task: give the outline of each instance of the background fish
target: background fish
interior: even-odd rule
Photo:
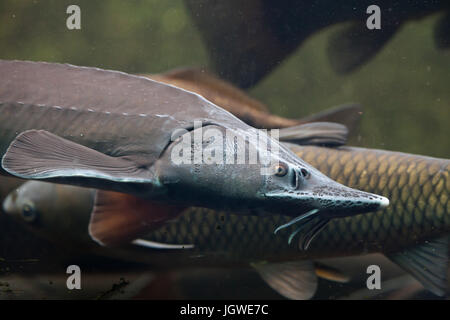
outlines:
[[[315,1],[314,5],[307,1],[291,0],[276,4],[272,1],[254,0],[243,3],[239,1],[215,2],[200,0],[184,0],[199,31],[203,37],[215,69],[220,76],[243,88],[251,87],[276,67],[291,54],[307,39],[319,30],[337,23],[349,22],[350,25],[331,36],[329,40],[328,53],[331,65],[337,72],[346,73],[353,71],[374,57],[407,20],[417,19],[439,11],[447,12],[436,26],[435,39],[439,47],[448,47],[449,4],[445,1],[429,1],[413,2],[405,0],[387,1],[379,1],[375,4],[381,8],[382,29],[377,31],[367,30],[366,20],[369,16],[366,12],[367,8],[374,3],[370,1],[348,1],[344,4],[327,0]]]

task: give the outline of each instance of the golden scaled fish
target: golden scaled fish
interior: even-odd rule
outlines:
[[[289,230],[280,231],[276,237],[273,233],[277,225],[288,222],[288,218],[280,215],[262,217],[244,216],[225,211],[221,212],[198,208],[186,209],[183,214],[166,225],[146,236],[141,244],[148,247],[161,248],[154,253],[142,253],[157,265],[168,266],[253,266],[270,286],[285,296],[291,298],[308,298],[314,293],[317,282],[311,259],[351,256],[377,252],[384,254],[414,276],[427,288],[436,294],[443,295],[447,289],[446,275],[448,264],[448,234],[450,230],[450,216],[449,199],[450,195],[449,160],[388,151],[350,147],[330,148],[289,145],[292,150],[331,177],[351,186],[390,196],[392,205],[382,211],[332,221],[313,239],[310,234],[304,234],[310,244],[308,250],[304,250],[304,241],[292,241]],[[47,234],[55,234],[61,224],[56,221],[63,210],[65,219],[69,219],[76,214],[86,217],[85,225],[75,223],[61,234],[75,238],[87,233],[86,225],[90,210],[72,212],[69,197],[77,198],[79,202],[91,203],[90,192],[83,188],[73,189],[68,194],[56,191],[68,187],[34,182],[28,182],[10,195],[3,204],[5,211],[24,220]],[[66,200],[53,195],[64,195]]]

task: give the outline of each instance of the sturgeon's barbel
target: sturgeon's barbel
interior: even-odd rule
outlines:
[[[181,216],[148,235],[144,239],[175,248],[178,244],[178,250],[139,251],[133,258],[163,268],[186,268],[190,266],[245,266],[252,263],[264,275],[273,270],[266,279],[273,288],[290,298],[306,298],[311,296],[315,289],[315,279],[311,259],[351,256],[378,252],[386,255],[417,278],[428,289],[442,296],[447,289],[446,275],[448,268],[448,236],[450,229],[450,160],[381,150],[347,147],[333,149],[309,146],[305,147],[289,145],[297,154],[335,180],[355,188],[362,188],[391,197],[391,205],[382,211],[331,221],[314,240],[307,251],[300,250],[301,242],[296,245],[288,245],[289,232],[283,231],[276,236],[271,232],[274,225],[288,222],[288,217],[277,215],[264,217],[244,216],[231,212],[194,208],[186,209]],[[9,195],[3,204],[5,211],[32,226],[33,230],[50,238],[62,245],[80,247],[79,243],[88,241],[86,229],[92,204],[92,193],[87,189],[30,181]],[[128,246],[126,252],[114,250],[115,254],[122,256],[136,252]]]
[[[249,135],[256,138],[257,131],[226,111],[194,93],[148,79],[120,72],[52,63],[17,61],[0,61],[0,138],[0,154],[2,158],[2,172],[26,179],[33,179],[85,186],[109,191],[98,191],[89,229],[92,238],[105,245],[127,242],[175,217],[187,206],[198,206],[219,209],[227,208],[249,214],[282,212],[291,216],[300,216],[301,231],[306,234],[305,246],[331,218],[371,211],[387,206],[389,202],[387,198],[351,189],[333,181],[300,159],[288,149],[273,139],[267,138],[271,146],[267,158],[276,162],[268,175],[261,175],[262,164],[208,164],[204,161],[195,165],[174,162],[172,156],[183,151],[190,154],[191,147],[202,150],[218,148],[223,150],[223,154],[235,156],[253,148],[259,151],[265,151],[252,141],[242,149],[233,143],[216,140],[196,141],[195,137],[206,128],[225,135],[227,130],[244,139]],[[195,121],[200,121],[204,127],[196,128]]]

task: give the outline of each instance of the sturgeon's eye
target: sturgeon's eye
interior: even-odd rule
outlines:
[[[274,174],[277,176],[282,177],[286,175],[288,171],[288,169],[286,165],[282,163],[281,163],[274,166]]]
[[[36,220],[37,216],[36,210],[35,209],[33,205],[28,203],[23,205],[21,213],[24,220],[28,222],[33,222]]]

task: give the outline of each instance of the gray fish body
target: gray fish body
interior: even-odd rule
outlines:
[[[152,181],[153,187],[160,185],[161,170],[172,172],[176,168],[172,165],[168,165],[170,159],[164,159],[161,165],[154,164],[171,145],[172,134],[179,129],[186,129],[190,135],[196,120],[219,127],[223,130],[240,130],[253,135],[255,130],[228,112],[207,101],[199,95],[145,78],[114,71],[106,71],[100,69],[48,63],[15,61],[0,61],[0,70],[3,76],[0,80],[0,120],[3,124],[1,128],[0,154],[4,155],[12,141],[21,133],[27,130],[44,130],[112,157],[131,159],[139,171],[139,179],[146,180],[146,175],[159,177]],[[311,186],[336,186],[336,190],[344,187],[332,181],[300,159],[282,145],[278,145],[279,149],[279,159],[286,162],[294,169],[306,168],[311,174]],[[236,164],[231,169],[241,169],[242,176],[235,175],[242,183],[236,187],[241,191],[252,184],[252,178],[259,184],[267,183],[256,172],[257,167],[253,168],[253,176],[246,177],[245,172],[249,167]],[[220,172],[223,168],[203,165],[202,169],[209,167],[211,171],[205,182],[211,177],[210,182],[199,187],[205,189],[221,179]],[[191,179],[194,186],[199,183],[198,173],[191,166],[181,169],[182,181]],[[80,183],[81,185],[123,191],[123,185],[102,181],[96,184]],[[200,194],[197,198],[194,194],[183,200],[195,205],[204,205],[205,194]],[[258,203],[271,204],[260,189]],[[370,203],[371,210],[378,208],[379,202]],[[286,203],[285,199],[279,198],[275,203]],[[359,193],[363,198],[368,199],[369,194]],[[280,190],[280,194],[287,196],[286,190]],[[222,206],[230,201],[222,201],[218,206]],[[29,175],[25,178],[43,178]],[[183,188],[187,185],[177,184]],[[378,202],[381,198],[374,196]],[[174,185],[169,183],[169,189]],[[313,208],[318,203],[312,203]]]

